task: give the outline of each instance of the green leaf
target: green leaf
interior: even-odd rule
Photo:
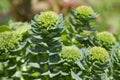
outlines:
[[[11,77],[15,77],[20,78],[22,74],[20,71],[16,71],[14,75]]]
[[[0,32],[9,31],[10,31],[9,27],[6,25],[0,25]]]
[[[73,78],[73,79],[78,80],[82,80],[79,76],[72,71],[71,70],[71,74]]]
[[[36,68],[40,68],[40,65],[37,63],[29,63],[29,66]]]

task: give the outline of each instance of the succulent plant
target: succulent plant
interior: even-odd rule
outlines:
[[[21,22],[13,23],[9,24],[9,28],[8,26],[1,26],[0,29],[0,80],[58,80],[111,80],[116,80],[120,79],[120,44],[114,36],[110,33],[105,31],[101,32],[99,32],[90,25],[92,19],[93,20],[97,18],[97,14],[93,11],[91,7],[85,6],[80,6],[75,9],[72,10],[72,14],[70,14],[66,17],[65,18],[67,27],[65,27],[65,22],[62,15],[58,15],[57,13],[51,11],[43,12],[38,15],[35,16],[34,20],[32,20],[30,24],[23,23]]]
[[[25,59],[27,51],[27,45],[28,47],[27,38],[29,37],[24,36],[21,32],[23,31],[19,32],[17,30],[13,30],[12,28],[9,28],[10,26],[7,28],[11,29],[6,31],[0,33],[0,45],[1,43],[0,48],[0,79],[2,80],[6,79],[4,80],[13,79],[18,79],[22,78],[22,74],[20,73],[22,73],[23,65],[27,64],[25,63]],[[26,32],[24,33],[26,36],[27,29]],[[16,25],[18,24],[14,25],[14,26],[18,26]]]
[[[48,12],[44,12],[37,16],[36,16],[35,20],[32,21],[31,24],[32,27],[30,32],[29,32],[31,36],[30,41],[30,49],[29,47],[30,53],[29,52],[28,56],[29,58],[30,56],[30,61],[28,57],[28,61],[28,65],[30,68],[30,72],[29,70],[25,72],[29,72],[29,75],[26,75],[32,78],[30,79],[34,79],[51,80],[49,79],[56,80],[57,78],[58,77],[63,76],[62,73],[61,67],[58,65],[61,65],[60,53],[62,49],[62,44],[60,40],[61,36],[61,34],[63,31],[64,23],[64,19],[63,21],[62,15],[57,15],[56,13],[49,11]],[[32,72],[31,70],[32,68]],[[34,76],[33,74],[34,72]]]
[[[82,54],[79,48],[74,45],[71,46],[63,46],[61,54],[61,57],[63,61],[62,65],[64,69],[63,70],[66,74],[67,72],[67,76],[69,76],[69,80],[71,80],[75,79],[75,76],[71,76],[75,74],[74,73],[79,71],[80,70],[76,63],[76,61],[78,61],[82,59]]]
[[[63,41],[65,44],[65,46],[67,42],[67,45],[75,45],[80,48],[85,47],[92,46],[96,45],[94,43],[94,39],[97,31],[91,27],[91,20],[95,20],[98,16],[89,6],[78,6],[78,7],[72,10],[71,13],[72,14],[69,14],[66,18],[66,22],[68,27],[64,32],[64,34],[66,38],[63,38],[66,40],[65,43],[63,39]],[[66,36],[65,34],[66,32]]]
[[[83,53],[84,56],[82,60],[76,62],[78,67],[80,68],[79,71],[80,72],[75,73],[75,76],[79,77],[81,80],[83,79],[84,80],[98,80],[98,79],[100,80],[107,79],[105,80],[109,79],[109,75],[107,74],[108,72],[109,67],[110,69],[110,59],[109,61],[110,57],[109,54],[106,49],[103,49],[105,48],[94,46],[96,47],[88,48],[84,48],[82,49]]]

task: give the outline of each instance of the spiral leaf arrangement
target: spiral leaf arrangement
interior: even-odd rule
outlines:
[[[18,33],[18,31],[15,31],[11,29],[7,29],[7,30],[6,32],[6,28],[5,31],[0,33],[0,44],[1,42],[0,49],[0,78],[1,80],[16,79],[21,79],[22,77],[22,73],[21,75],[23,68],[21,67],[23,67],[25,59],[24,60],[25,56],[26,48],[28,44],[27,41],[27,37],[25,37],[22,33]],[[27,29],[25,33],[25,31],[24,30],[24,34],[28,34],[26,32],[27,32]]]
[[[31,78],[36,79],[49,80],[51,79],[56,80],[58,76],[59,78],[61,74],[63,74],[60,67],[61,63],[60,54],[62,48],[62,44],[60,40],[62,32],[63,32],[64,26],[64,21],[62,17],[62,15],[58,15],[55,13],[51,11],[47,11],[49,12],[44,12],[39,15],[37,15],[33,21],[31,23],[32,28],[30,32],[31,36],[30,43],[30,50],[31,50],[29,58],[30,58],[29,63],[28,63],[30,67],[31,70],[32,68],[31,74]]]

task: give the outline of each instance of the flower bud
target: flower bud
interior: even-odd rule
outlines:
[[[109,58],[109,54],[105,48],[99,47],[94,47],[89,50],[89,54],[90,54],[93,60],[95,59],[99,60],[104,61]]]
[[[94,12],[91,7],[85,6],[80,6],[76,8],[76,10],[79,16],[80,14],[81,18],[85,18],[83,19],[90,18],[92,15],[93,17]]]
[[[78,48],[75,46],[64,46],[61,53],[61,56],[64,60],[69,61],[75,61],[79,59],[80,59],[81,55],[81,53],[79,49],[80,48]]]
[[[99,32],[96,36],[97,39],[107,44],[113,44],[117,41],[116,40],[112,33],[110,33],[105,31],[103,32]]]
[[[0,50],[4,51],[14,49],[18,44],[19,46],[20,41],[22,40],[22,36],[21,35],[16,33],[15,31],[11,32],[9,31],[4,32],[0,33]]]
[[[43,25],[41,26],[47,27],[51,27],[55,25],[58,20],[58,16],[55,12],[49,11],[47,12],[43,12],[38,16],[37,21],[41,23]]]

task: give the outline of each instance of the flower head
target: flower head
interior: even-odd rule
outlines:
[[[91,7],[85,6],[80,6],[76,8],[77,13],[80,15],[81,15],[82,18],[87,18],[91,17],[94,13],[93,9]]]
[[[109,58],[109,54],[105,48],[99,47],[94,47],[89,50],[89,54],[91,55],[92,59],[96,59],[99,60],[104,61]]]
[[[64,46],[61,53],[62,58],[67,61],[75,61],[79,59],[80,59],[81,55],[81,53],[79,49],[80,48],[78,48],[75,46]]]
[[[58,15],[54,12],[50,11],[46,12],[44,12],[39,15],[37,21],[43,24],[42,25],[42,26],[47,27],[51,27],[55,25],[58,19]]]
[[[104,31],[105,32],[101,32],[96,35],[96,38],[101,41],[108,44],[113,44],[117,41],[116,40],[112,33],[111,33]]]
[[[15,31],[11,32],[9,31],[4,32],[0,33],[0,50],[4,51],[13,49],[17,46],[15,45],[18,45],[22,39],[22,36],[20,34],[16,34],[16,32]]]

